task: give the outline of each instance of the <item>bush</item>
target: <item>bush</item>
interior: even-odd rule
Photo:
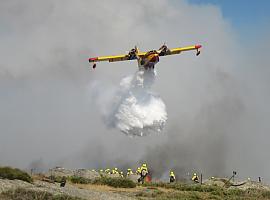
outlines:
[[[167,183],[145,183],[145,186],[150,187],[148,186],[161,187],[171,189],[173,189],[181,191],[190,191],[207,192],[213,192],[214,194],[217,193],[222,193],[223,191],[224,190],[220,187],[216,186],[211,186],[196,184],[192,184],[174,183],[173,184]]]
[[[245,193],[245,191],[235,188],[236,189],[229,189],[226,191],[226,195],[233,196],[238,196],[246,194]]]
[[[262,194],[263,197],[266,198],[270,199],[270,191],[263,191]]]
[[[91,183],[91,180],[86,178],[75,176],[70,177],[69,179],[72,183],[79,184],[87,184]]]
[[[106,185],[117,188],[132,188],[136,187],[136,185],[132,180],[125,178],[118,178],[104,177],[100,177],[102,178],[97,178],[92,182],[95,184]]]
[[[31,183],[33,182],[33,181],[30,175],[27,173],[21,170],[16,168],[6,167],[0,167],[0,178],[2,178],[12,180],[16,179],[24,181]]]
[[[9,190],[2,193],[1,192],[0,199],[11,200],[27,200],[25,199],[34,200],[82,200],[81,198],[69,196],[64,194],[56,195],[54,195],[48,192],[43,191],[39,191],[29,190],[22,188],[18,188],[14,190]]]

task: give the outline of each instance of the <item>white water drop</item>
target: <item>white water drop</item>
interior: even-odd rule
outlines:
[[[145,71],[138,71],[134,76],[130,76],[123,78],[120,84],[120,91],[118,94],[119,101],[117,104],[116,108],[111,116],[114,118],[113,121],[114,126],[118,128],[123,132],[128,135],[133,136],[143,136],[147,135],[151,133],[157,133],[162,131],[167,120],[167,116],[166,107],[164,103],[160,97],[156,94],[150,91],[151,87],[153,84],[157,73],[153,70],[147,70]]]

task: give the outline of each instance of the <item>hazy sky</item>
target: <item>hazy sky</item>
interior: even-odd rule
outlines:
[[[135,168],[138,161],[147,161],[157,176],[161,176],[171,168],[176,169],[178,176],[184,176],[188,172],[196,170],[210,176],[215,175],[229,176],[232,170],[238,170],[240,178],[251,177],[255,179],[260,175],[270,182],[268,170],[270,165],[268,139],[270,110],[268,104],[270,99],[269,80],[270,75],[268,50],[269,40],[269,25],[266,20],[258,30],[248,17],[247,24],[243,21],[241,26],[247,26],[254,31],[252,39],[245,40],[234,13],[230,14],[225,3],[198,3],[198,1],[171,1],[167,0],[131,1],[67,0],[64,4],[59,1],[14,0],[0,2],[0,153],[0,165],[10,165],[26,168],[34,161],[43,162],[45,166],[62,165],[66,167],[84,167],[131,166]],[[198,44],[203,44],[201,56],[196,57],[194,52],[187,52],[179,55],[162,58],[156,67],[158,75],[153,90],[162,97],[167,107],[168,121],[163,134],[139,138],[128,138],[118,130],[108,128],[101,114],[106,111],[106,104],[111,98],[111,91],[115,90],[123,77],[135,73],[137,69],[136,62],[106,63],[98,63],[97,69],[93,71],[87,62],[89,57],[100,55],[124,53],[137,44],[142,50],[158,48],[164,43],[171,47]],[[96,91],[106,94],[104,99],[97,99]],[[260,14],[254,10],[254,19]],[[256,22],[266,19],[258,17]],[[238,12],[243,12],[235,6]]]

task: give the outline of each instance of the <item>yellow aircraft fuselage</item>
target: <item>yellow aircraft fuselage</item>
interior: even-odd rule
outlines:
[[[145,56],[137,58],[138,64],[139,69],[147,69],[145,70],[149,69],[154,68],[155,64],[159,62],[159,54],[155,51],[149,51],[151,52],[147,52]]]

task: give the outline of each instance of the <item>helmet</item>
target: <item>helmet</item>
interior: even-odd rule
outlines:
[[[192,175],[197,176],[197,174],[195,173]]]
[[[113,169],[117,171],[118,169],[119,168],[115,168]]]

